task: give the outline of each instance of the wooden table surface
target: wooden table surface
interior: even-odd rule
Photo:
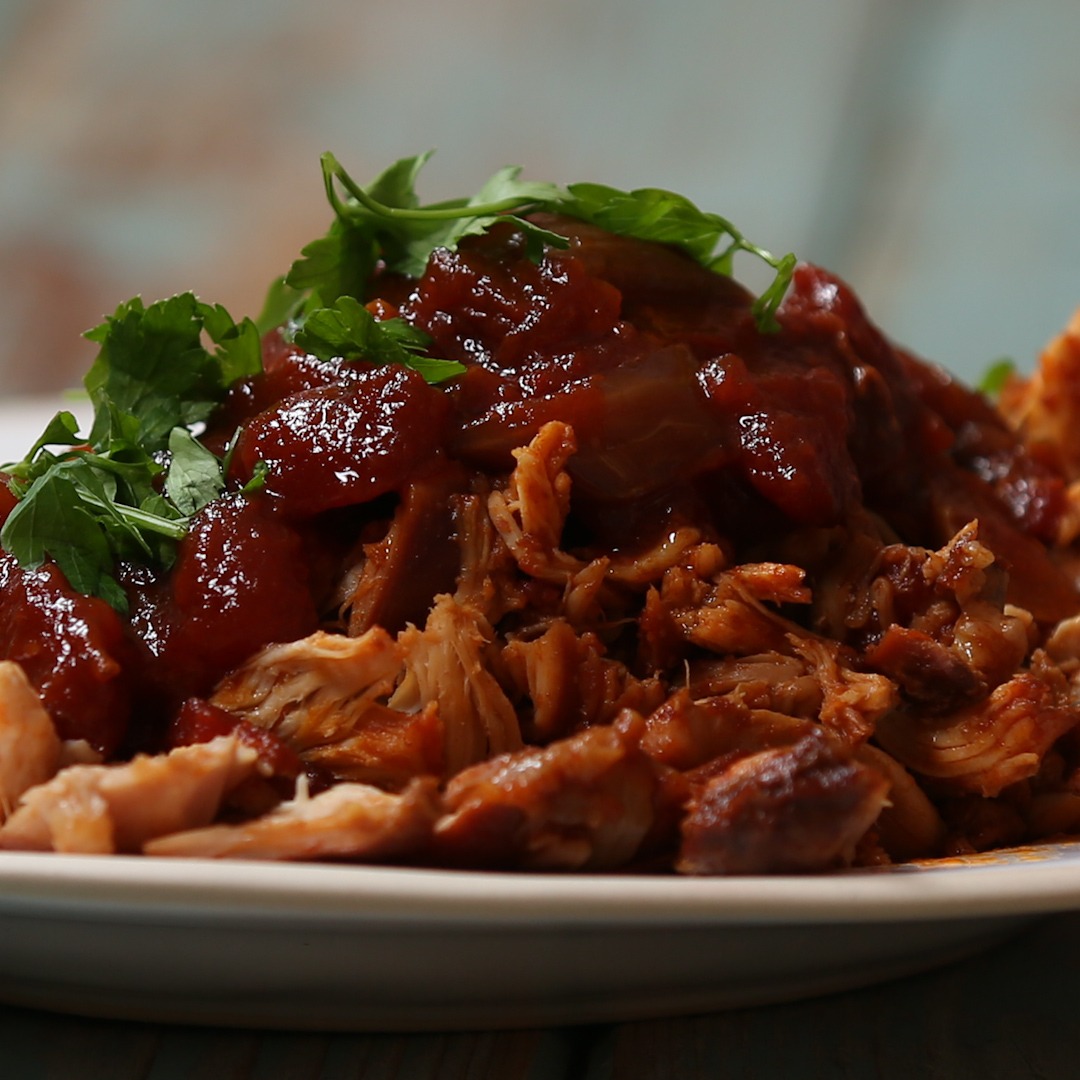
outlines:
[[[207,1029],[84,1019],[0,1006],[0,1074],[7,1080],[437,1080],[667,1080],[783,1078],[843,1080],[935,1078],[939,1080],[1064,1080],[1080,1075],[1080,1026],[1077,1022],[1076,986],[1080,983],[1080,913],[1043,921],[990,951],[932,972],[860,990],[799,1002],[708,1015],[605,1026],[572,1027],[549,1030],[406,1035],[275,1032]]]

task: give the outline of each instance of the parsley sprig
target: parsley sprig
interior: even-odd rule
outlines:
[[[647,188],[626,192],[610,187],[587,182],[569,185],[566,200],[559,208],[562,213],[587,221],[613,233],[668,244],[681,249],[707,268],[727,276],[733,275],[735,255],[742,251],[755,256],[774,270],[774,279],[755,300],[753,310],[759,329],[769,333],[777,328],[776,312],[788,288],[797,260],[792,252],[778,257],[748,240],[728,219],[716,214],[702,211],[684,196],[660,188]]]
[[[674,245],[714,272],[731,275],[736,254],[746,252],[765,262],[774,272],[773,280],[754,302],[754,316],[763,332],[776,329],[776,312],[789,285],[797,259],[791,253],[778,257],[747,239],[728,219],[700,210],[686,197],[656,187],[627,191],[596,184],[578,183],[563,189],[553,184],[520,180],[520,168],[506,167],[494,174],[475,196],[422,206],[415,185],[430,152],[399,160],[367,186],[360,186],[329,152],[321,161],[326,195],[336,215],[327,234],[305,247],[283,281],[294,297],[315,296],[320,303],[333,304],[340,296],[365,297],[377,265],[408,276],[419,276],[435,248],[454,248],[465,237],[483,233],[497,222],[512,221],[526,240],[528,254],[536,260],[547,247],[566,248],[567,239],[530,221],[527,215],[542,210],[578,218],[617,234]]]
[[[999,398],[1005,386],[1011,377],[1016,374],[1017,368],[1016,362],[1012,358],[1002,357],[993,362],[983,373],[977,384],[977,389],[986,396],[994,400]]]
[[[126,560],[170,566],[177,542],[186,534],[191,516],[225,490],[223,462],[197,440],[191,428],[205,420],[233,382],[261,370],[259,334],[251,320],[235,322],[222,307],[202,303],[189,292],[145,307],[136,297],[85,335],[101,348],[84,382],[95,412],[89,433],[83,436],[73,412],[58,412],[22,461],[4,466],[10,488],[19,500],[0,531],[0,544],[25,567],[35,568],[51,557],[77,591],[102,597],[119,610],[126,610],[126,597],[115,577],[115,563]]]

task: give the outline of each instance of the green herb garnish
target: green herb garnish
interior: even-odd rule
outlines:
[[[359,359],[378,364],[397,363],[418,370],[428,382],[436,383],[464,372],[465,366],[455,361],[425,358],[422,354],[430,344],[428,336],[398,317],[379,321],[353,296],[341,296],[328,308],[319,308],[306,315],[295,334],[295,342],[302,348],[323,360],[338,358]]]
[[[996,399],[1000,394],[1007,381],[1016,371],[1016,363],[1010,358],[1004,357],[997,360],[986,369],[978,383],[977,387],[980,392],[989,397]]]
[[[222,462],[196,440],[191,428],[206,419],[234,381],[261,370],[258,333],[249,319],[236,324],[223,308],[202,303],[187,293],[145,307],[135,298],[85,336],[99,344],[100,351],[84,382],[95,410],[89,435],[82,436],[72,413],[59,412],[22,461],[4,467],[11,491],[20,499],[0,531],[0,543],[25,567],[36,568],[48,557],[54,560],[77,591],[102,597],[121,611],[126,607],[124,593],[114,576],[115,563],[124,559],[170,566],[177,541],[185,535],[191,516],[225,490]]]
[[[626,192],[602,185],[579,183],[562,190],[554,184],[519,180],[519,168],[502,168],[472,197],[422,206],[416,192],[416,180],[431,153],[400,160],[366,187],[358,185],[331,153],[322,155],[323,181],[336,218],[326,236],[305,247],[284,280],[299,295],[307,293],[330,305],[344,294],[364,300],[369,281],[380,261],[389,270],[411,276],[421,275],[434,249],[455,247],[464,237],[485,232],[495,223],[511,221],[524,237],[531,257],[538,259],[546,247],[566,248],[568,240],[527,220],[527,215],[543,209],[587,221],[614,233],[664,243],[680,248],[710,270],[730,276],[735,255],[742,250],[759,258],[775,270],[774,279],[754,303],[754,314],[761,331],[776,329],[776,312],[788,287],[797,260],[791,253],[778,258],[746,239],[727,219],[702,211],[682,195],[654,188]]]
[[[701,211],[686,197],[662,189],[650,188],[626,192],[596,184],[581,183],[569,185],[567,200],[558,207],[561,212],[590,222],[610,232],[672,245],[683,250],[709,269],[730,276],[733,272],[734,256],[741,251],[755,255],[775,270],[774,280],[756,300],[753,309],[760,330],[769,331],[777,329],[775,315],[790,282],[796,263],[795,255],[789,253],[779,258],[749,241],[726,219],[718,215]]]

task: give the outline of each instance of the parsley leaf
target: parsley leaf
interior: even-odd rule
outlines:
[[[372,231],[361,224],[335,218],[326,236],[305,246],[284,279],[286,285],[299,292],[309,292],[330,304],[341,295],[364,296],[378,261],[378,246]]]
[[[427,335],[398,318],[379,321],[354,297],[344,296],[338,298],[333,307],[316,309],[303,318],[293,340],[301,347],[324,360],[340,357],[347,359],[363,359],[376,364],[398,363],[418,370],[428,382],[438,382],[465,372],[465,365],[452,361],[426,358],[418,355],[428,347],[430,340]]]
[[[330,152],[321,159],[326,194],[336,216],[327,236],[307,246],[286,276],[288,286],[315,291],[325,305],[346,294],[364,300],[370,278],[379,260],[390,271],[419,277],[436,247],[453,249],[462,237],[484,232],[498,221],[512,220],[525,236],[532,254],[538,258],[545,246],[568,247],[567,239],[511,213],[525,213],[555,204],[561,195],[554,184],[519,180],[519,167],[500,169],[474,197],[421,206],[415,188],[418,175],[431,152],[399,160],[367,186],[358,185]]]
[[[1009,378],[1016,373],[1016,363],[1010,358],[1004,357],[999,359],[989,366],[980,379],[977,388],[980,392],[989,397],[994,398],[998,397]]]
[[[189,292],[146,306],[137,297],[120,306],[105,322],[84,335],[101,346],[98,355],[83,383],[96,407],[108,402],[120,412],[138,418],[141,445],[149,451],[165,448],[170,430],[205,420],[234,379],[260,371],[259,333],[251,319],[236,325],[222,307],[203,304]],[[98,408],[90,440],[96,444],[107,434],[102,425],[111,411]],[[207,350],[201,342],[204,331],[218,347],[214,353]]]
[[[304,308],[305,295],[301,290],[289,285],[284,275],[275,279],[269,287],[260,313],[255,322],[258,333],[262,335],[292,322]]]
[[[37,568],[51,555],[72,586],[84,594],[101,596],[120,610],[126,610],[126,599],[119,585],[111,576],[112,556],[106,535],[98,525],[91,510],[82,504],[76,485],[63,469],[59,468],[37,478],[9,516],[0,535],[5,548],[13,554],[24,567]]]
[[[648,188],[627,192],[601,185],[580,183],[569,185],[567,199],[560,207],[562,212],[615,233],[672,245],[685,251],[701,264],[719,273],[731,275],[734,255],[741,250],[755,255],[775,270],[774,280],[755,302],[754,313],[760,329],[768,331],[777,329],[775,315],[789,284],[797,261],[792,253],[778,258],[751,242],[724,217],[700,210],[684,196],[658,188]]]
[[[102,597],[120,610],[126,610],[125,593],[113,575],[114,564],[127,559],[169,567],[174,557],[176,544],[186,533],[191,515],[225,490],[223,464],[194,438],[190,427],[206,419],[234,381],[261,370],[259,333],[251,319],[235,322],[222,306],[204,304],[188,292],[146,307],[135,297],[85,336],[99,344],[99,353],[84,382],[95,409],[89,434],[83,437],[71,412],[58,412],[23,460],[5,467],[10,488],[19,500],[0,530],[0,544],[28,568],[39,567],[47,556],[55,561],[77,591]]]
[[[164,478],[164,489],[169,501],[183,515],[190,516],[221,495],[226,490],[221,461],[207,449],[186,429],[177,427],[170,432],[168,447],[170,455],[170,462]]]

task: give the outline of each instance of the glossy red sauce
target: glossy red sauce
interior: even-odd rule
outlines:
[[[103,600],[76,594],[56,567],[50,564],[33,571],[20,568],[11,554],[0,554],[0,656],[18,662],[38,691],[62,739],[85,739],[97,750],[109,755],[121,745],[130,719],[133,689],[130,673],[137,664],[138,651],[118,613]]]
[[[235,453],[235,472],[242,483],[250,479],[258,461],[269,467],[264,491],[291,517],[307,518],[324,511],[364,503],[402,487],[415,469],[440,449],[448,409],[443,395],[412,370],[397,365],[365,368],[346,381],[293,393],[253,417],[244,427]]]
[[[266,644],[297,639],[315,630],[320,623],[305,544],[300,534],[282,518],[269,498],[234,495],[215,501],[198,514],[187,537],[181,542],[175,565],[167,578],[131,586],[133,609],[131,624],[152,655],[149,682],[171,702],[209,692],[218,678]]]

